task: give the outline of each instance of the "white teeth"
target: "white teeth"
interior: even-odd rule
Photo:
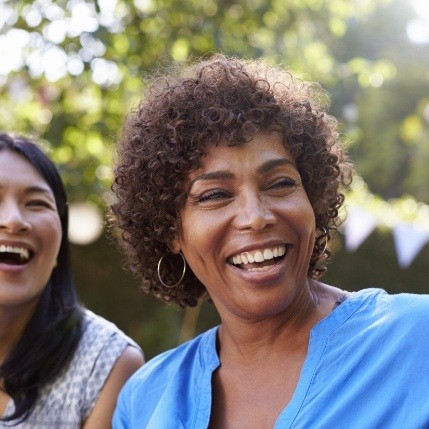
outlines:
[[[274,258],[273,251],[269,249],[265,249],[263,255],[263,256],[265,260],[270,259]]]
[[[22,259],[29,259],[29,250],[21,247],[15,247],[3,245],[0,245],[0,253],[4,253],[6,252],[11,253],[15,253],[20,255]]]
[[[256,251],[254,255],[255,261],[256,262],[263,262],[264,260],[264,256],[262,252],[260,251]]]
[[[251,252],[244,252],[240,254],[236,255],[231,258],[229,258],[229,262],[235,265],[245,264],[257,262],[264,262],[262,261],[273,259],[274,257],[278,257],[283,256],[286,252],[286,245],[280,245],[270,248],[262,249]]]

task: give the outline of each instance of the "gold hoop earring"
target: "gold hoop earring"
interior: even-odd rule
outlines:
[[[161,277],[160,269],[162,261],[165,255],[161,256],[161,257],[158,263],[157,270],[158,277],[160,282],[164,287],[169,288],[171,289],[176,287],[183,281],[186,271],[186,261],[182,253],[180,251],[179,254],[182,258],[183,262],[183,269],[182,274],[178,282],[172,285],[165,284]]]

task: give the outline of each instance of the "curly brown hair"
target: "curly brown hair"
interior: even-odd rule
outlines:
[[[163,283],[176,284],[183,269],[183,260],[170,252],[168,245],[173,240],[180,225],[180,211],[186,199],[184,183],[189,173],[199,168],[201,161],[209,146],[225,139],[231,145],[244,143],[261,131],[275,129],[283,134],[285,143],[292,151],[307,194],[315,213],[316,227],[324,232],[316,239],[308,271],[309,277],[318,278],[326,271],[326,265],[332,257],[332,251],[325,246],[340,226],[339,209],[345,200],[341,190],[351,184],[352,168],[337,129],[337,120],[323,111],[330,99],[319,85],[302,81],[286,70],[274,66],[263,60],[244,60],[217,54],[211,58],[153,77],[147,86],[142,101],[127,117],[119,144],[113,189],[118,200],[111,206],[121,233],[122,243],[129,257],[131,271],[142,279],[142,290],[169,302],[173,302],[181,306],[195,306],[200,298],[205,296],[206,289],[189,267],[182,282],[172,288],[160,283],[157,273],[158,260],[164,256],[160,267]]]

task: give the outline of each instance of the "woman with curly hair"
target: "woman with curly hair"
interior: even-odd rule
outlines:
[[[133,272],[142,279],[142,289],[167,302],[186,307],[208,298],[218,311],[222,323],[190,341],[151,360],[128,381],[120,396],[114,418],[114,428],[331,428],[420,427],[429,426],[429,406],[424,404],[429,382],[422,374],[429,373],[428,342],[420,326],[429,323],[429,298],[406,295],[391,296],[377,288],[350,293],[320,282],[333,253],[328,247],[340,224],[339,211],[344,201],[343,191],[350,183],[353,171],[338,132],[336,120],[324,111],[328,99],[319,85],[303,82],[289,72],[262,61],[250,61],[216,55],[212,58],[152,79],[139,106],[128,116],[120,142],[113,189],[118,199],[112,207]]]

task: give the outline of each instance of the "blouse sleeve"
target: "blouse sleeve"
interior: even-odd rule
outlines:
[[[81,387],[85,389],[81,412],[83,421],[87,419],[91,413],[99,397],[105,383],[118,359],[129,344],[138,348],[137,344],[120,331],[116,326],[109,322],[90,313],[89,322],[81,340],[82,348],[80,355],[80,365],[87,374],[85,385]]]

